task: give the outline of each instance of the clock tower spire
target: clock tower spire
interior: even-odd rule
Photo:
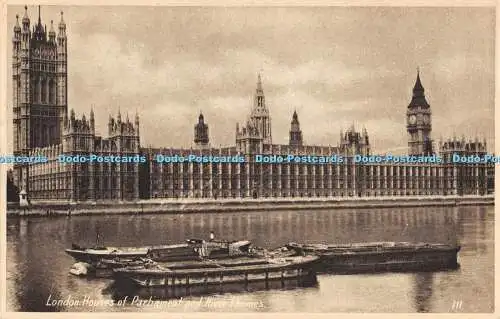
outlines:
[[[432,142],[430,135],[432,129],[431,120],[431,113],[430,106],[425,97],[424,91],[425,91],[421,82],[419,69],[417,67],[417,78],[413,90],[412,98],[407,108],[407,125],[408,139],[409,155],[431,155],[433,152]]]

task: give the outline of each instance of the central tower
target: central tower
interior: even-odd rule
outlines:
[[[266,108],[265,98],[262,86],[261,76],[262,75],[258,74],[257,86],[256,91],[254,97],[254,101],[252,111],[250,117],[251,121],[255,124],[263,140],[263,144],[272,144],[271,125],[271,121],[268,109]]]
[[[209,133],[208,126],[204,121],[204,117],[202,113],[200,112],[198,123],[195,125],[194,130],[195,135],[194,140],[195,145],[200,148],[204,148],[208,146],[209,144]]]
[[[302,132],[300,128],[300,124],[298,120],[298,116],[295,110],[292,117],[291,128],[289,134],[289,145],[292,146],[296,147],[304,145],[303,144],[303,139]]]
[[[432,127],[431,122],[431,113],[430,106],[426,100],[423,87],[420,80],[419,71],[417,71],[417,78],[414,86],[412,99],[407,109],[407,123],[408,141],[409,155],[431,155],[433,152],[432,142],[430,135]]]

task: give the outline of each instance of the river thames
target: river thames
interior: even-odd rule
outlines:
[[[397,313],[416,312],[494,312],[494,206],[471,206],[466,207],[446,207],[288,211],[191,214],[177,215],[129,215],[11,218],[7,219],[7,311],[104,311],[233,312],[389,312]],[[227,239],[249,239],[257,246],[274,248],[291,241],[314,243],[341,243],[375,241],[420,241],[450,243],[459,242],[462,248],[459,254],[460,269],[452,271],[417,273],[397,273],[350,275],[318,275],[318,285],[302,288],[230,292],[220,295],[200,297],[187,296],[177,300],[165,300],[159,307],[138,298],[135,303],[118,304],[114,302],[110,279],[89,279],[72,276],[68,272],[75,261],[63,251],[74,243],[93,246],[98,232],[102,245],[131,246],[177,243],[189,238],[207,238],[210,231],[214,231],[217,237]]]

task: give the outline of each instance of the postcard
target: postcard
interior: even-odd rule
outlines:
[[[292,5],[267,6],[142,4],[72,5],[61,3],[7,4],[6,9],[6,48],[5,144],[0,159],[6,182],[5,247],[5,310],[8,314],[150,312],[166,315],[217,315],[243,313],[254,315],[347,314],[494,313],[495,297],[494,222],[495,168],[500,159],[495,152],[495,6],[459,7]]]

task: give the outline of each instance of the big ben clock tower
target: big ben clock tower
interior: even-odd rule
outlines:
[[[432,145],[432,141],[430,137],[431,129],[431,115],[430,106],[425,98],[424,89],[421,82],[418,70],[417,72],[417,78],[414,86],[412,99],[407,110],[407,125],[408,139],[409,155],[431,155],[433,152]]]

